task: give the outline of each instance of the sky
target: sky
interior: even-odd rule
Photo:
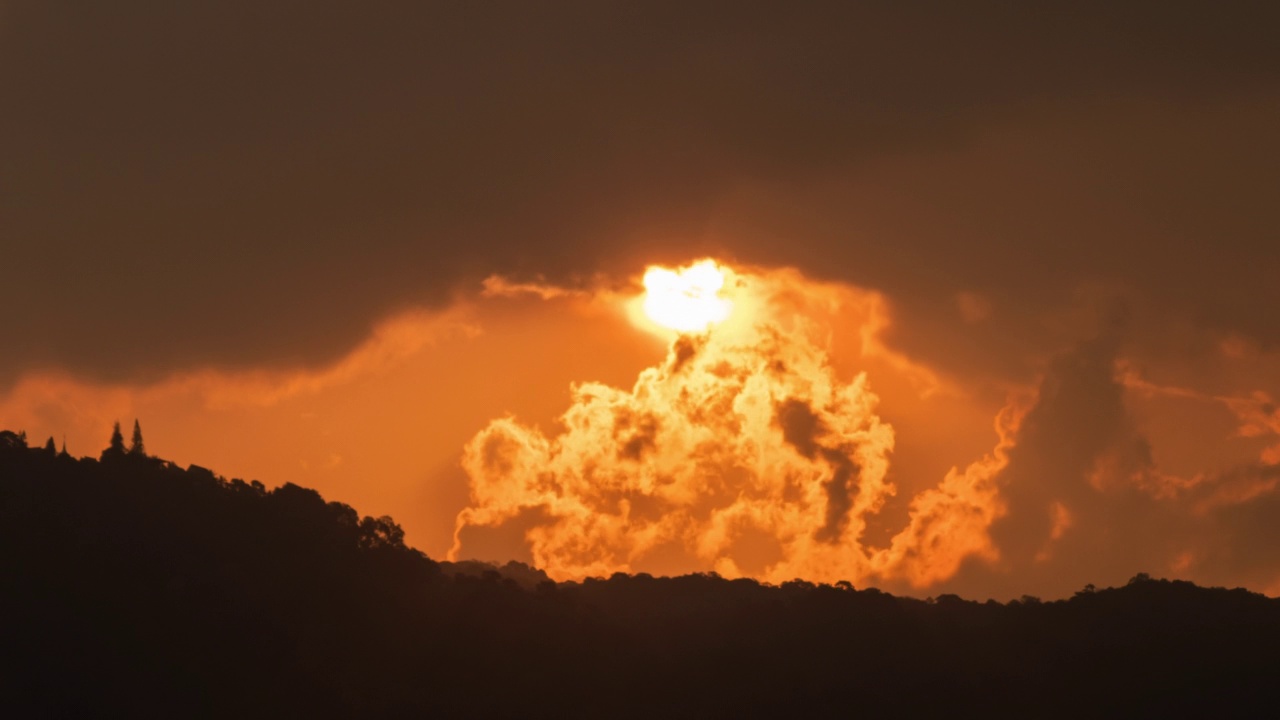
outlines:
[[[8,309],[0,373],[0,426],[65,441],[73,455],[97,455],[115,422],[141,421],[150,453],[233,477],[306,485],[371,515],[391,514],[429,556],[537,562],[562,579],[612,572],[713,571],[777,581],[789,575],[925,595],[1057,597],[1145,573],[1280,594],[1280,283],[1280,51],[1275,3],[1067,3],[337,2],[41,2],[0,0],[0,302]],[[707,257],[720,264],[730,318],[681,338],[637,313],[648,266],[685,267]]]

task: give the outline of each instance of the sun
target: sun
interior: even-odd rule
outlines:
[[[714,260],[707,259],[674,270],[658,266],[648,267],[643,279],[645,294],[643,304],[644,313],[651,321],[662,327],[679,332],[704,332],[712,325],[723,321],[729,317],[733,305],[731,301],[719,295],[726,284],[726,271],[718,266]]]

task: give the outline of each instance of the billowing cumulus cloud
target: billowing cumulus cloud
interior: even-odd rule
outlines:
[[[883,323],[876,294],[809,282],[791,272],[728,271],[724,297],[733,304],[731,315],[705,332],[674,335],[664,361],[641,372],[629,391],[594,382],[576,385],[560,431],[552,436],[509,417],[493,421],[467,444],[462,463],[471,480],[471,505],[459,515],[454,557],[466,556],[468,532],[519,520],[531,524],[524,536],[535,564],[557,578],[576,578],[618,571],[712,569],[728,576],[750,575],[776,581],[798,577],[830,581],[892,576],[920,586],[949,576],[968,555],[995,559],[986,528],[1002,511],[994,479],[1004,462],[1013,427],[1004,427],[1001,444],[992,455],[911,499],[909,525],[886,547],[873,547],[863,538],[868,521],[896,491],[887,477],[895,430],[878,416],[878,400],[865,373],[842,381],[829,360],[826,338],[830,331],[805,309],[844,303],[860,308],[865,352],[879,352],[873,336]]]
[[[671,334],[665,359],[641,372],[629,389],[593,382],[577,384],[559,424],[547,430],[509,416],[492,421],[467,444],[462,463],[470,479],[470,505],[458,515],[453,556],[466,558],[477,548],[493,553],[495,536],[559,578],[619,571],[677,572],[703,569],[776,581],[797,577],[975,596],[1066,595],[1089,583],[1118,584],[1140,571],[1265,588],[1280,587],[1280,556],[1256,549],[1268,542],[1280,485],[1275,456],[1280,422],[1267,386],[1274,354],[1220,351],[1212,337],[1158,329],[1115,301],[1094,299],[1061,326],[1086,338],[1048,357],[1035,381],[1013,386],[1004,406],[983,403],[965,386],[889,346],[885,336],[896,327],[886,297],[845,284],[817,282],[793,271],[752,268],[730,275],[731,316],[705,333]],[[994,448],[942,475],[924,479],[895,448],[938,425],[938,438],[961,432],[956,415],[938,412],[952,402],[993,411]],[[1177,341],[1209,349],[1194,374],[1154,352]],[[891,404],[875,388],[896,384]],[[1195,379],[1186,386],[1152,377]],[[925,413],[902,412],[913,402]],[[642,313],[635,322],[654,329]],[[534,295],[556,297],[552,287]]]

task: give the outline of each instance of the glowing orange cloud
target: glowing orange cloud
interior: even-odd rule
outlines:
[[[885,548],[870,547],[862,538],[868,521],[897,490],[887,478],[895,431],[876,414],[878,401],[864,373],[841,381],[828,358],[829,329],[797,309],[832,305],[847,299],[824,284],[808,282],[793,271],[737,271],[708,260],[680,269],[651,268],[644,277],[645,295],[632,300],[655,325],[674,332],[664,361],[641,372],[630,392],[598,383],[577,384],[559,436],[550,437],[509,417],[494,420],[468,443],[461,462],[470,479],[471,504],[458,515],[452,558],[462,557],[468,533],[513,522],[532,523],[525,536],[534,563],[559,579],[623,572],[711,569],[729,577],[749,575],[772,581],[801,577],[825,581],[891,576],[919,586],[949,576],[967,555],[995,558],[986,528],[1001,511],[994,476],[1003,466],[1012,431],[1005,432],[997,453],[914,498],[908,526]],[[885,319],[869,311],[864,322],[875,328]]]

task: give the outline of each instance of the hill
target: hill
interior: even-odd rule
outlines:
[[[8,705],[37,714],[214,717],[425,715],[504,717],[699,717],[901,715],[962,711],[1011,716],[1230,714],[1269,700],[1280,661],[1280,602],[1257,594],[1138,576],[1123,588],[1085,589],[1068,600],[976,603],[950,595],[922,601],[849,586],[789,582],[778,587],[702,574],[671,578],[621,575],[577,583],[551,583],[530,567],[438,563],[405,545],[402,530],[389,518],[372,518],[290,483],[272,490],[193,466],[185,468],[114,445],[98,459],[78,459],[0,432],[0,575],[3,579],[0,687]]]

